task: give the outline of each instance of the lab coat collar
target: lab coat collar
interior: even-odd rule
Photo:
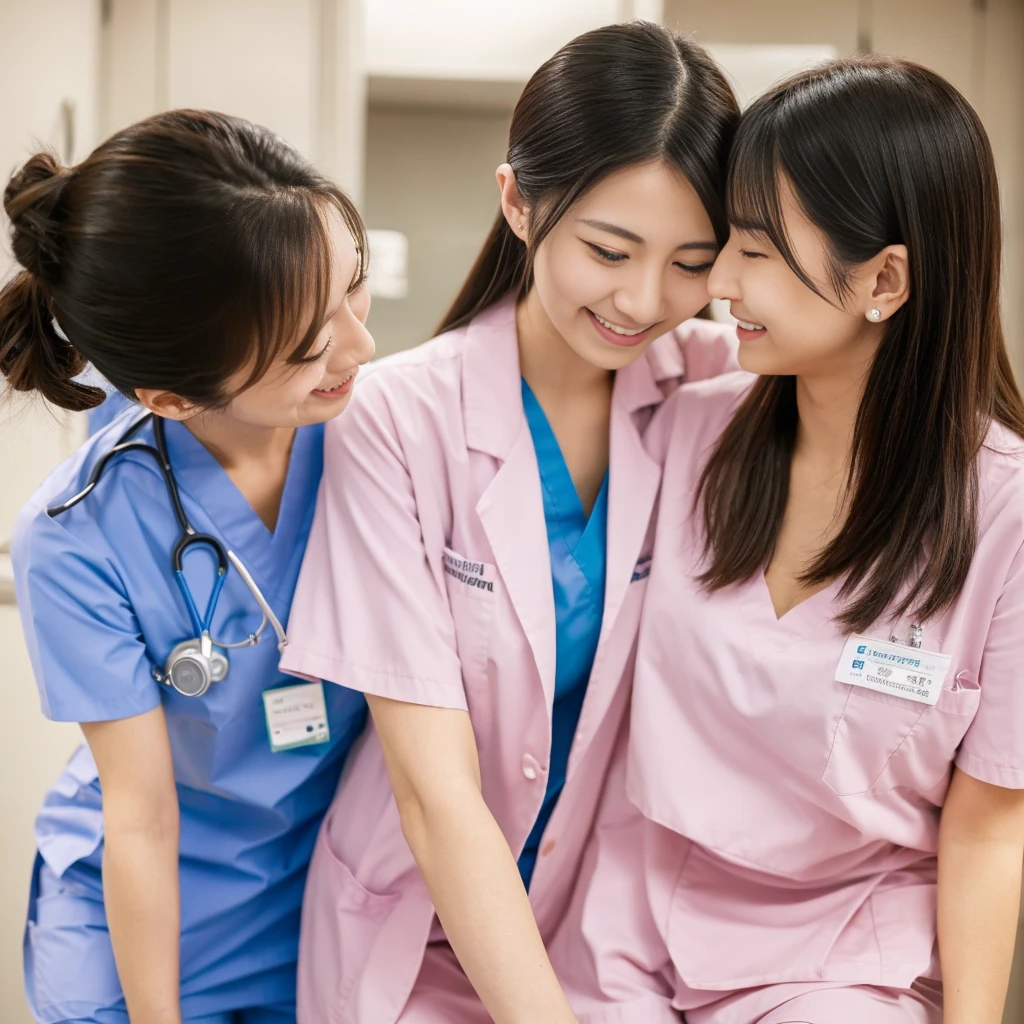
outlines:
[[[469,447],[504,459],[526,426],[522,405],[515,296],[509,295],[476,317],[468,326],[462,376],[462,385],[466,438]],[[617,372],[612,402],[631,414],[662,403],[673,383],[684,377],[683,354],[673,331],[655,341],[639,359]]]

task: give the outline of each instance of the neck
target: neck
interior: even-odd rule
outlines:
[[[797,377],[796,392],[799,419],[796,443],[796,453],[828,470],[845,471],[849,464],[856,421],[866,381],[864,377],[855,379],[848,376],[831,377]]]
[[[612,372],[596,367],[578,355],[566,342],[550,321],[537,295],[536,287],[531,287],[527,297],[517,305],[516,316],[521,374],[535,394],[558,395],[569,399],[589,396],[597,392],[610,394],[614,376]]]
[[[204,412],[185,421],[184,425],[210,452],[225,471],[230,472],[258,463],[270,469],[276,465],[287,465],[295,432],[294,427],[269,427],[241,422],[226,412]]]

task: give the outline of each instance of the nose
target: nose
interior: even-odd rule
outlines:
[[[647,326],[661,321],[665,315],[662,268],[653,266],[649,268],[638,268],[639,272],[623,285],[614,298],[614,305],[637,326]]]
[[[736,272],[739,255],[730,236],[729,241],[720,251],[714,263],[708,279],[708,290],[712,298],[728,301],[739,300],[738,278]]]
[[[354,362],[360,365],[370,362],[375,353],[375,341],[364,323],[369,308],[353,308],[347,303],[342,306],[334,326],[338,336],[331,354],[331,369],[343,370],[349,368]],[[361,304],[368,307],[368,299]]]

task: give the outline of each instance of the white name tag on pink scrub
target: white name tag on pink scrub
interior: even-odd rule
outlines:
[[[280,752],[304,746],[327,742],[330,738],[323,682],[314,682],[275,688],[263,692],[267,729],[272,753]]]
[[[930,652],[895,643],[858,636],[848,638],[835,673],[836,681],[934,706],[939,699],[951,661],[950,655]]]

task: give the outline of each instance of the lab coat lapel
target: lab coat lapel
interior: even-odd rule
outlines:
[[[644,408],[659,405],[663,397],[645,357],[618,373],[612,402],[609,454],[609,511],[607,541],[607,569],[604,618],[605,632],[615,621],[633,577],[648,529],[661,478],[661,466],[646,452],[636,418]]]
[[[514,300],[508,298],[476,318],[469,327],[463,366],[463,400],[467,447],[487,453],[501,461],[498,469],[477,503],[476,510],[494,556],[496,567],[531,648],[549,710],[554,700],[556,645],[555,610],[540,478],[533,442],[523,410]]]

